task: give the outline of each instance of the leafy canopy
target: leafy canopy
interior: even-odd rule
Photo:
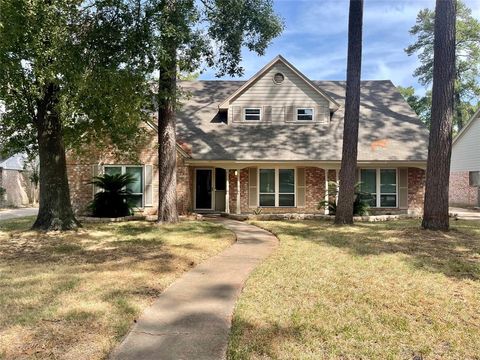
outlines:
[[[480,96],[480,86],[479,82],[480,72],[480,22],[472,16],[472,12],[462,0],[457,0],[456,39],[456,60],[455,105],[456,109],[453,123],[460,129],[466,120],[472,115],[478,105],[478,100]],[[410,34],[416,37],[416,41],[404,50],[409,56],[417,54],[421,65],[413,72],[423,86],[430,86],[433,78],[433,60],[434,26],[435,12],[427,8],[420,11],[417,16],[416,23],[410,30]],[[431,100],[428,95],[420,101],[431,104]],[[426,113],[417,113],[422,117]],[[410,105],[415,104],[414,100]]]
[[[0,141],[7,151],[36,151],[36,125],[39,104],[49,85],[55,85],[57,102],[55,109],[62,122],[67,146],[77,148],[90,143],[99,145],[109,143],[127,147],[135,140],[140,122],[147,116],[143,110],[148,107],[148,91],[145,76],[147,62],[142,44],[146,27],[145,18],[138,1],[116,0],[0,0],[0,100],[4,103],[5,111],[0,122]]]

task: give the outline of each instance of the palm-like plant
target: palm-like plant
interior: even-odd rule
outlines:
[[[94,217],[119,217],[131,215],[133,212],[133,208],[129,201],[129,197],[132,193],[127,187],[135,181],[131,174],[125,173],[127,174],[106,174],[95,177],[91,183],[91,184],[103,190],[95,194],[93,201],[90,203],[89,207]]]

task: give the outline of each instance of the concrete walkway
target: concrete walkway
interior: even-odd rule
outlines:
[[[459,208],[455,207],[450,207],[449,212],[452,214],[456,214],[459,219],[466,220],[480,220],[480,210],[478,209]]]
[[[0,210],[0,220],[5,220],[22,217],[36,215],[38,212],[38,208],[35,208],[30,207],[26,208],[4,209]]]
[[[185,274],[164,291],[153,305],[147,309],[118,348],[111,355],[112,359],[144,360],[148,359],[171,360],[202,359],[225,359],[234,305],[251,271],[277,247],[278,239],[268,232],[251,225],[233,220],[220,218],[215,220],[233,231],[237,237],[237,242],[221,253],[209,259]]]

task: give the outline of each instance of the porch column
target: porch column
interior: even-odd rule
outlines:
[[[330,171],[326,168],[324,169],[325,173],[325,204],[326,202],[325,210],[325,214],[329,214],[329,208],[328,204],[329,200],[328,183],[328,171]]]
[[[336,173],[336,191],[335,200],[337,204],[338,202],[339,185],[339,173],[340,169],[335,169]]]
[[[237,189],[236,214],[241,214],[241,208],[240,191],[240,169],[237,169]]]
[[[225,211],[228,215],[230,213],[229,198],[230,198],[229,189],[229,169],[226,169],[226,185],[225,202]]]

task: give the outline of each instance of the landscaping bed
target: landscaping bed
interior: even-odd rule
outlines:
[[[329,221],[308,220],[304,221],[252,221],[252,223],[275,233],[280,238],[280,248],[256,270],[247,283],[236,307],[228,351],[229,359],[438,359],[479,359],[480,348],[480,222],[468,221],[452,221],[452,230],[447,233],[420,230],[420,222],[416,220],[402,220],[378,223],[361,223],[354,226],[336,227]]]
[[[103,224],[85,224],[80,230],[64,233],[43,233],[28,230],[35,218],[29,218],[0,221],[0,318],[0,358],[13,359],[103,359],[128,331],[136,317],[171,283],[184,272],[209,257],[219,252],[234,241],[234,235],[223,227],[204,221],[184,221],[178,224],[159,227],[153,223],[143,221]]]

